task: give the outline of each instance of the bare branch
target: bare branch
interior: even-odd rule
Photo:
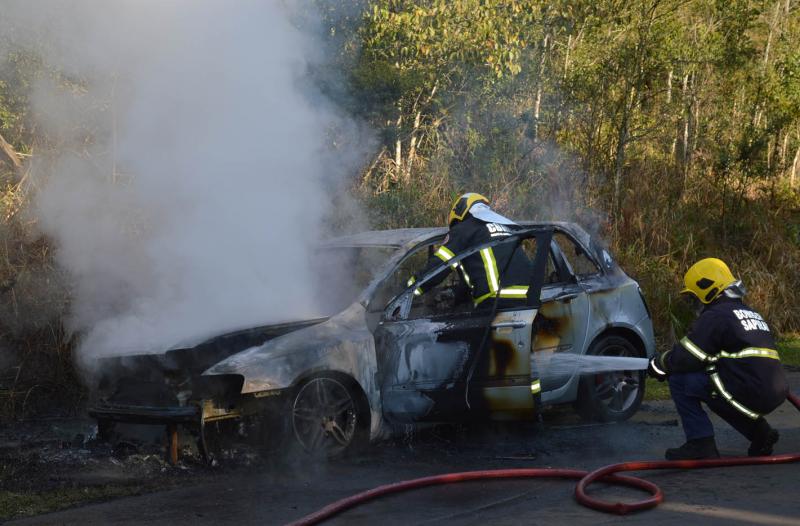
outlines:
[[[12,164],[16,170],[20,170],[22,167],[22,162],[19,155],[9,143],[0,134],[0,150],[8,160]]]

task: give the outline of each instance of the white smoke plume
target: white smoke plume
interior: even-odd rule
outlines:
[[[54,241],[58,260],[73,282],[73,304],[69,328],[82,336],[81,357],[159,350],[188,339],[200,338],[226,330],[318,314],[308,262],[330,202],[327,192],[354,170],[358,156],[331,150],[331,133],[356,133],[356,126],[337,115],[310,86],[306,76],[309,63],[318,60],[319,42],[294,25],[288,5],[277,1],[155,0],[75,1],[5,0],[0,28],[18,45],[25,37],[61,76],[48,76],[35,86],[34,107],[37,122],[57,155],[34,151],[31,177],[35,187],[33,213],[42,231]]]

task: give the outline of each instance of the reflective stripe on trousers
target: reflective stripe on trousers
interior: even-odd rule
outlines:
[[[752,357],[780,360],[779,353],[774,349],[755,347],[749,347],[733,353],[722,351],[715,355],[710,355],[706,353],[698,346],[685,336],[680,342],[683,347],[700,361],[709,364],[706,371],[709,375],[716,392],[737,410],[751,419],[757,419],[762,415],[748,408],[734,399],[733,395],[726,389],[719,374],[716,370],[715,364],[722,358],[731,359],[754,358]]]
[[[748,417],[754,420],[759,418],[761,415],[751,410],[735,400],[731,394],[726,390],[723,384],[718,372],[712,367],[710,371],[707,369],[708,372],[716,391],[729,403],[736,409]]]

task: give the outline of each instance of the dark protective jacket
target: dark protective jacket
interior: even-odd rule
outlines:
[[[747,416],[754,419],[775,410],[785,399],[789,389],[778,355],[774,339],[767,324],[758,313],[738,299],[722,296],[705,308],[684,338],[662,357],[662,363],[669,373],[705,370],[709,374],[714,391]]]
[[[451,268],[458,269],[470,290],[476,307],[488,298],[498,295],[502,298],[525,300],[533,270],[532,263],[518,243],[511,241],[502,245],[483,249],[465,258],[458,264],[454,264]],[[416,276],[423,276],[444,262],[448,261],[462,252],[500,238],[508,237],[520,226],[484,222],[469,214],[464,220],[453,225],[439,248],[429,259],[426,265]],[[420,294],[433,288],[444,280],[448,273],[441,272],[414,292]]]

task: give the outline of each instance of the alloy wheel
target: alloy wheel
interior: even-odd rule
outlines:
[[[295,437],[307,452],[327,456],[332,456],[344,452],[353,442],[358,428],[358,414],[356,401],[350,390],[335,378],[319,377],[309,381],[300,388],[292,405],[292,424]]]
[[[640,388],[640,373],[636,371],[613,371],[609,372],[599,373],[595,376],[595,391],[597,399],[605,406],[607,411],[614,413],[624,413],[636,403]],[[634,356],[624,346],[611,345],[603,349],[602,355],[609,356]]]

